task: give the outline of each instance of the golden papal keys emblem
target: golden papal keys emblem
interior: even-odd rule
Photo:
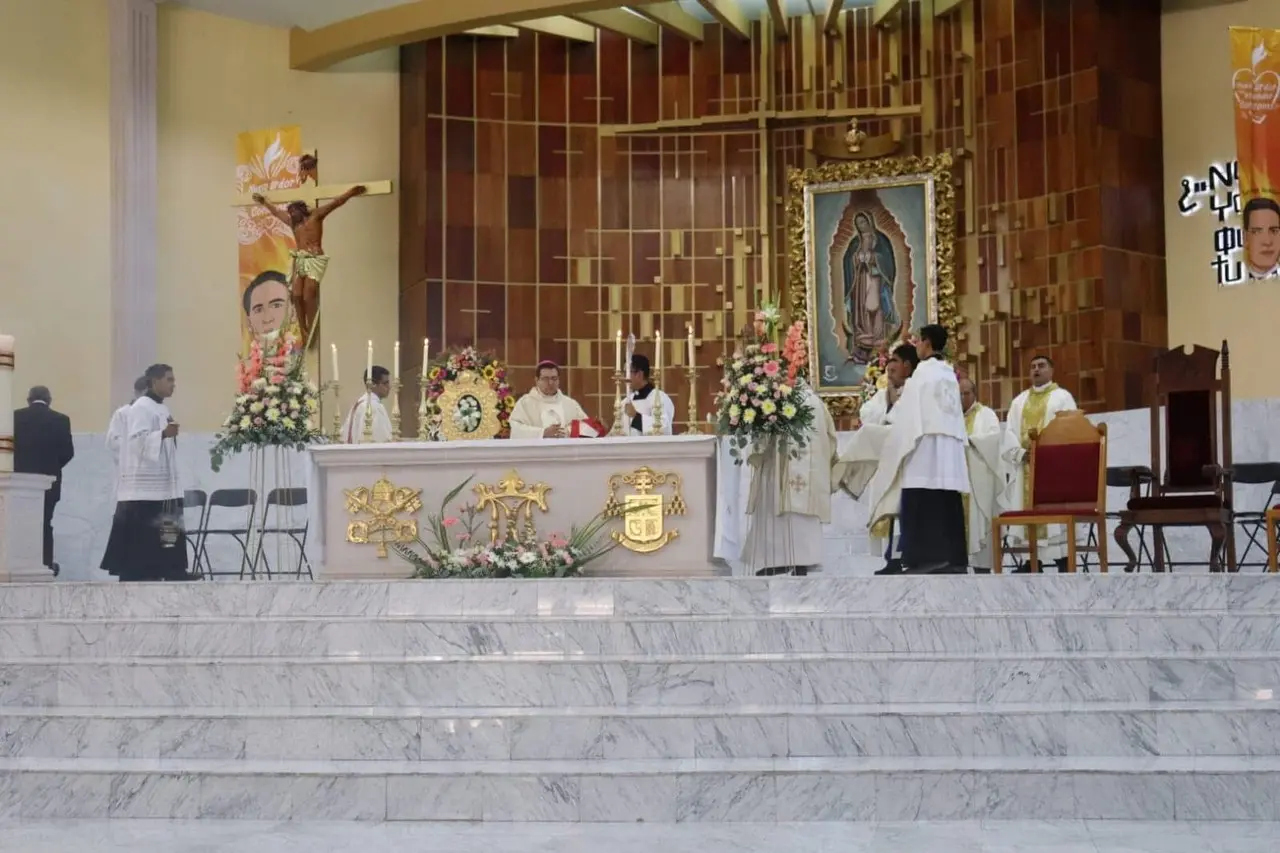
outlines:
[[[609,494],[604,515],[622,518],[622,531],[611,531],[612,538],[625,548],[639,554],[650,554],[658,551],[679,536],[679,530],[665,530],[665,516],[685,516],[687,508],[682,495],[682,478],[674,472],[660,473],[645,465],[628,474],[615,474],[609,478]],[[637,493],[625,495],[620,502],[618,494],[625,486],[633,486]],[[670,499],[659,490],[663,487],[670,487]]]
[[[389,544],[414,542],[418,536],[418,523],[416,519],[398,517],[404,515],[413,515],[422,510],[421,491],[403,487],[397,487],[384,477],[376,481],[372,487],[361,487],[351,490],[344,490],[347,512],[351,515],[363,515],[369,518],[352,520],[347,527],[347,542],[357,544],[375,544],[378,558],[387,558]]]

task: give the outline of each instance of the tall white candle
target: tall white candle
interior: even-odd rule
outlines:
[[[332,372],[332,381],[336,384],[339,380],[338,351],[337,353],[336,343],[332,343],[331,346]]]
[[[660,375],[662,370],[663,362],[663,350],[661,332],[655,330],[655,371]]]
[[[369,340],[367,346],[367,363],[365,375],[365,382],[368,383],[372,382],[373,356],[373,344],[372,340]]]
[[[622,373],[622,332],[619,328],[616,335],[615,348],[615,373]]]
[[[400,343],[398,340],[394,342],[393,375],[394,380],[399,380],[400,376]]]
[[[422,375],[424,378],[428,376],[429,353],[429,338],[424,338],[423,346],[422,365]]]
[[[689,323],[687,326],[687,366],[693,367],[695,360],[695,340],[693,324]]]

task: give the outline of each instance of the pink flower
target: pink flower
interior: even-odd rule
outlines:
[[[262,426],[265,422],[262,417],[258,417],[254,419],[254,424],[258,426]]]
[[[566,551],[562,557],[564,564],[568,566],[574,564],[574,558],[570,552]]]
[[[739,395],[739,403],[744,405],[748,402],[748,397],[745,393]]]
[[[765,368],[761,367],[756,367],[753,372],[757,376],[765,374]]]
[[[766,354],[773,353],[777,352],[778,348],[776,344],[772,342],[764,344],[761,348],[761,352]]]
[[[552,534],[549,540],[550,545],[555,548],[562,548],[568,545],[568,540],[559,534]]]
[[[768,416],[768,422],[774,422],[778,419],[776,415],[772,415]]]
[[[473,536],[469,533],[464,532],[457,535],[458,542],[465,542],[469,541]]]
[[[456,525],[459,523],[459,519],[455,517],[450,517],[443,519],[442,523],[446,527],[451,527]]]
[[[770,377],[776,377],[780,371],[780,366],[777,361],[773,361],[771,360],[765,364],[763,370],[766,375]]]
[[[739,422],[739,417],[731,417],[729,423],[733,426],[737,426]]]
[[[278,373],[272,376],[270,381],[274,384],[278,385],[285,383],[285,375]]]

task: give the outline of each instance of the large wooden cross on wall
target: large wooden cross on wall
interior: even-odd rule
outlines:
[[[392,181],[388,180],[361,182],[354,181],[340,184],[326,185],[319,185],[317,169],[317,179],[311,184],[305,183],[298,187],[271,190],[260,193],[273,204],[286,204],[297,201],[302,201],[314,208],[322,201],[337,198],[352,187],[362,183],[367,189],[365,196],[387,195],[392,193]],[[257,205],[250,192],[236,197],[232,207],[248,207]],[[306,153],[318,158],[318,151],[307,151]]]

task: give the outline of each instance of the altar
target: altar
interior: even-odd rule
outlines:
[[[411,575],[411,566],[395,552],[395,544],[429,539],[428,518],[441,515],[441,503],[461,482],[471,479],[443,514],[452,518],[465,503],[476,507],[486,522],[480,534],[495,537],[532,530],[543,540],[556,535],[568,536],[573,525],[582,526],[603,511],[614,516],[607,531],[620,545],[587,567],[589,575],[617,577],[711,576],[728,572],[712,563],[716,503],[716,437],[681,435],[631,438],[491,440],[350,445],[319,445],[311,448],[311,552],[319,579],[403,578]]]

